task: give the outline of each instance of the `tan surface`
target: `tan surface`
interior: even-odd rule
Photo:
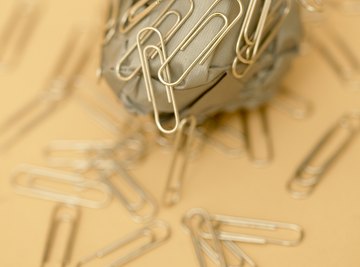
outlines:
[[[360,170],[358,160],[360,156],[360,139],[353,145],[331,171],[309,199],[301,201],[292,200],[285,190],[284,185],[297,165],[330,124],[346,111],[359,106],[360,94],[347,91],[317,54],[311,53],[305,57],[299,58],[286,81],[287,85],[313,101],[316,108],[314,115],[306,121],[296,121],[274,110],[270,112],[276,157],[274,163],[266,169],[255,169],[245,158],[230,159],[209,149],[190,166],[183,201],[173,209],[161,209],[159,217],[171,223],[173,232],[171,240],[164,246],[133,262],[129,266],[157,266],[188,267],[197,266],[190,239],[181,229],[180,218],[191,207],[203,207],[211,212],[292,222],[302,225],[306,231],[306,238],[298,248],[287,248],[272,246],[261,247],[248,245],[242,246],[260,266],[273,267],[337,267],[341,266],[360,267],[360,207]],[[14,194],[8,180],[11,170],[18,164],[23,162],[44,165],[41,149],[52,139],[101,139],[109,135],[95,124],[73,100],[66,105],[24,138],[12,151],[1,156],[0,178],[0,267],[39,266],[49,222],[49,216],[54,203],[22,197]],[[101,12],[101,1],[92,0],[62,1],[47,1],[46,13],[19,67],[14,73],[0,73],[0,121],[4,120],[12,111],[37,93],[50,69],[66,33],[74,23],[88,21]],[[124,208],[114,200],[109,208],[101,210],[83,209],[79,232],[73,255],[74,262],[80,257],[84,256],[132,230],[141,227],[132,222]],[[150,158],[133,172],[138,180],[159,200],[166,176],[169,155],[165,152],[158,150],[152,153]],[[347,29],[346,33],[354,48],[360,47],[359,18],[346,18],[338,16],[337,29]],[[0,25],[2,25],[12,1],[0,0]],[[95,81],[93,75],[97,58],[87,69],[88,79]],[[105,266],[97,261],[92,266]]]

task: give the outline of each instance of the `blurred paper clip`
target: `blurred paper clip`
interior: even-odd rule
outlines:
[[[290,193],[292,197],[299,199],[308,197],[312,193],[324,176],[332,166],[334,163],[350,144],[359,133],[360,129],[360,112],[353,112],[353,113],[345,115],[338,120],[335,125],[329,129],[296,170],[294,174],[287,184],[287,189]],[[323,156],[325,150],[327,152],[325,157]]]
[[[176,204],[180,201],[182,189],[183,181],[184,180],[189,159],[191,156],[191,152],[193,145],[194,136],[194,132],[196,127],[196,118],[193,116],[189,116],[191,117],[186,118],[181,121],[176,133],[172,157],[166,185],[165,190],[163,196],[163,201],[164,205],[168,206],[172,206]]]
[[[102,265],[108,267],[118,267],[123,266],[150,251],[160,246],[169,238],[171,233],[170,228],[168,224],[162,221],[157,220],[151,223],[143,228],[131,233],[109,245],[103,248],[88,256],[83,258],[77,263],[76,267],[83,266],[92,261],[98,259],[102,259],[118,250],[135,242],[138,245],[125,255],[119,257],[108,265]],[[140,240],[142,243],[139,244]]]
[[[0,33],[0,67],[5,69],[13,67],[17,65],[30,41],[30,39],[40,20],[42,13],[40,7],[38,3],[33,3],[29,1],[13,1],[13,9],[5,24],[5,26]]]
[[[44,168],[24,164],[17,167],[14,171],[10,179],[10,182],[16,193],[26,196],[73,205],[82,206],[90,208],[102,208],[107,206],[110,202],[112,195],[110,189],[104,184],[99,182],[86,180],[82,176],[72,173],[64,172],[52,169]]]
[[[44,253],[42,258],[41,267],[45,267],[51,265],[64,267],[70,264],[72,250],[74,245],[78,225],[80,216],[80,210],[76,207],[62,204],[58,204],[54,209],[51,218],[50,225],[45,245]],[[65,242],[61,251],[61,253],[56,253],[52,250],[59,247],[57,243],[63,237],[58,235],[65,234],[60,230],[67,229]],[[50,259],[54,257],[54,254],[60,254],[60,263],[58,259]]]

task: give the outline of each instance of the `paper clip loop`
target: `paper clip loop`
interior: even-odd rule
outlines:
[[[355,113],[345,115],[333,126],[329,129],[296,170],[294,174],[287,184],[287,189],[293,198],[306,198],[311,194],[333,164],[345,150],[359,133],[360,129],[360,112],[353,112]],[[322,159],[321,163],[316,163],[322,152],[334,141],[336,141],[336,148],[333,148],[328,156]],[[339,139],[340,135],[342,139]]]
[[[69,225],[69,229],[67,233],[65,247],[64,245],[61,261],[58,266],[64,267],[70,265],[71,255],[74,243],[80,216],[80,212],[78,208],[71,206],[62,204],[58,204],[54,209],[51,218],[51,222],[46,241],[44,253],[42,258],[41,267],[44,267],[51,263],[51,256],[57,240],[61,226]]]
[[[176,204],[180,201],[183,182],[191,152],[194,137],[194,133],[196,126],[196,118],[193,116],[191,116],[182,120],[176,133],[173,152],[169,171],[166,185],[163,197],[163,203],[168,207],[172,206]],[[181,162],[178,161],[181,156]]]
[[[140,245],[126,255],[118,258],[105,267],[118,267],[123,266],[150,251],[160,246],[170,237],[171,233],[169,225],[162,221],[158,220],[153,222],[147,226],[132,233],[127,235],[126,236],[103,248],[88,256],[83,258],[77,263],[76,267],[82,266],[96,259],[101,259],[115,252],[125,246],[134,242],[144,239],[144,243]]]
[[[304,8],[308,11],[313,12],[322,12],[324,9],[324,4],[323,0],[298,0],[298,3]]]
[[[211,253],[213,257],[209,256],[221,267],[227,267],[226,262],[224,254],[223,248],[211,220],[211,216],[205,209],[195,208],[188,211],[182,219],[182,223],[186,229],[190,234],[191,238],[200,267],[207,267],[206,260],[203,254],[204,242],[200,234],[200,228],[205,226],[208,231],[209,237],[213,244],[212,249],[215,252]]]
[[[164,62],[167,57],[165,49],[165,45],[164,40],[159,30],[151,27],[147,27],[141,30],[140,30],[137,36],[138,38],[138,46],[142,68],[143,68],[144,77],[148,100],[152,103],[153,107],[155,121],[158,129],[164,133],[169,134],[175,132],[179,125],[180,118],[175,99],[174,94],[174,88],[171,86],[165,85],[165,91],[167,96],[167,100],[172,106],[173,111],[174,115],[174,126],[170,129],[165,129],[161,121],[159,111],[157,106],[151,74],[148,55],[148,51],[156,50],[158,55],[159,55],[161,64]],[[148,45],[144,48],[142,48],[141,43],[141,37],[142,33],[148,31],[152,31],[156,33],[159,37],[161,44],[161,48],[153,45]],[[165,71],[167,77],[170,77],[170,70],[167,68]]]
[[[263,245],[268,244],[283,246],[296,246],[300,244],[304,237],[304,231],[302,227],[296,224],[278,222],[272,221],[253,219],[241,217],[228,216],[224,215],[212,215],[211,220],[213,224],[217,226],[216,230],[219,240],[257,244]],[[274,231],[285,230],[295,232],[297,235],[297,237],[293,239],[285,239],[260,235],[245,234],[230,232],[220,229],[225,226],[233,226],[241,228],[245,228],[265,230]],[[201,236],[206,239],[212,239],[212,233],[201,231]]]
[[[52,201],[59,202],[71,205],[76,205],[91,208],[102,208],[108,205],[111,199],[111,191],[106,185],[99,182],[92,181],[88,181],[79,175],[46,168],[37,167],[31,165],[23,164],[16,168],[10,179],[10,183],[14,188],[15,192],[21,195]],[[66,192],[64,186],[73,191],[71,192]],[[88,193],[87,197],[83,197],[79,195]]]
[[[124,206],[128,211],[135,222],[143,223],[153,219],[156,214],[158,210],[158,206],[155,200],[149,193],[145,191],[143,187],[138,184],[133,177],[131,177],[127,171],[118,164],[115,164],[113,170],[105,170],[101,172],[102,179],[103,183],[108,185],[111,189],[114,195]],[[129,190],[125,190],[121,187],[117,185],[117,182],[122,182],[126,185]],[[132,199],[134,196],[135,200]],[[130,189],[132,191],[129,193]]]

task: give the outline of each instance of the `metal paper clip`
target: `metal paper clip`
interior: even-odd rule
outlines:
[[[304,232],[302,227],[296,224],[285,223],[272,221],[253,219],[241,217],[228,216],[224,215],[211,215],[211,222],[216,226],[216,230],[217,236],[219,240],[257,244],[270,244],[282,246],[296,246],[300,244],[304,236]],[[227,232],[221,228],[225,226],[233,226],[241,228],[245,228],[265,230],[274,231],[284,230],[294,232],[297,234],[297,237],[293,239],[285,239],[253,234],[255,235],[248,234],[244,234],[232,232]],[[201,236],[206,239],[212,239],[213,237],[212,232],[201,231]]]
[[[270,106],[277,110],[290,115],[293,119],[303,119],[308,118],[311,113],[312,113],[313,107],[312,103],[307,99],[299,95],[293,91],[286,89],[287,90],[282,90],[274,97],[270,103]]]
[[[359,133],[360,127],[360,113],[353,112],[355,113],[345,115],[333,126],[329,129],[300,165],[297,169],[287,185],[287,189],[294,198],[306,198],[311,194],[327,172],[334,163],[350,144]],[[320,157],[325,149],[327,153],[326,157]],[[326,149],[331,145],[332,150],[330,152]],[[333,143],[337,146],[332,145]]]
[[[204,242],[200,234],[200,228],[205,226],[209,233],[209,238],[212,242],[212,250],[215,251],[210,253],[214,256],[209,257],[214,261],[221,267],[227,267],[226,262],[222,245],[214,228],[212,223],[210,214],[204,209],[195,208],[188,211],[183,218],[182,222],[185,227],[190,234],[195,251],[200,267],[207,267],[206,260],[203,253],[204,247]]]
[[[112,40],[116,33],[119,25],[118,24],[118,20],[120,8],[120,1],[118,0],[110,0],[107,20],[105,26],[104,36],[103,45],[106,45]]]
[[[324,1],[322,0],[297,0],[299,4],[307,10],[311,12],[322,12],[324,8]]]
[[[61,227],[65,227],[68,226],[67,237],[62,251],[61,260],[56,266],[66,267],[70,263],[72,250],[74,245],[80,214],[78,208],[71,206],[62,204],[58,204],[55,208],[52,214],[50,227],[48,233],[44,252],[41,263],[41,267],[47,266],[52,263],[55,264],[56,258],[53,263],[50,257],[53,257],[53,250],[55,246]]]
[[[166,60],[159,69],[158,74],[159,80],[165,85],[170,86],[174,86],[178,85],[183,82],[188,75],[198,64],[202,65],[210,56],[216,49],[221,42],[238,22],[243,14],[243,6],[241,0],[236,0],[239,5],[239,11],[237,16],[230,23],[227,17],[223,13],[215,12],[212,13],[213,9],[223,0],[215,0],[204,14],[180,43],[166,59]],[[206,27],[212,21],[217,19],[215,18],[219,18],[223,21],[223,25],[216,35],[209,42],[189,66],[184,71],[176,80],[172,80],[170,76],[164,75],[166,70],[170,67],[171,62],[180,52],[184,52],[189,45]]]
[[[103,183],[107,184],[111,189],[114,195],[124,206],[128,211],[135,222],[142,223],[153,219],[156,214],[158,210],[158,206],[155,200],[149,193],[145,191],[143,187],[138,184],[133,177],[131,177],[127,171],[117,163],[112,170],[105,170],[100,173]],[[126,189],[123,188],[126,186]],[[118,184],[120,181],[120,185]]]
[[[14,188],[15,192],[19,194],[31,197],[73,205],[82,206],[92,208],[102,208],[108,205],[111,199],[111,191],[105,184],[98,182],[85,180],[83,177],[73,173],[64,172],[52,169],[44,168],[23,164],[16,168],[10,179],[11,184]]]
[[[354,89],[359,90],[360,88],[360,61],[356,54],[341,36],[340,34],[333,29],[333,27],[326,26],[317,34],[311,32],[309,40],[311,43],[320,53],[339,78],[341,80],[349,85]],[[326,38],[326,40],[322,40],[318,36],[322,36]],[[331,47],[337,51],[332,51]]]
[[[66,67],[76,51],[75,47],[78,41],[79,34],[74,32],[69,39],[64,47],[52,73],[49,80],[46,84],[45,90],[42,91],[24,106],[11,115],[7,120],[0,125],[0,135],[10,135],[0,148],[4,150],[8,149],[14,145],[19,139],[43,121],[48,116],[59,108],[60,103],[71,95],[74,86],[78,77],[78,76],[86,65],[87,60],[90,58],[89,54],[93,46],[91,39],[86,47],[81,52],[74,65],[67,76],[65,73]]]
[[[77,264],[76,267],[82,266],[96,259],[101,259],[115,252],[125,246],[135,242],[143,240],[143,244],[139,245],[134,249],[128,253],[128,254],[118,258],[105,267],[116,267],[123,266],[150,251],[158,247],[164,243],[170,237],[171,233],[169,225],[162,221],[158,220],[153,222],[147,226],[132,233],[127,235],[124,237],[86,257],[82,258]]]
[[[3,31],[0,35],[0,67],[5,67],[15,65],[21,57],[32,36],[34,31],[38,25],[41,15],[40,8],[38,5],[19,1],[15,2],[14,7],[10,16],[6,23],[5,27]]]
[[[239,36],[236,47],[237,58],[243,63],[247,64],[251,64],[253,63],[259,48],[265,26],[271,7],[272,0],[250,0],[249,4]],[[250,34],[251,27],[254,23],[253,20],[256,19],[257,6],[259,5],[259,2],[263,2],[260,14],[259,15],[258,20],[255,24],[256,26],[253,33]],[[246,49],[242,48],[246,47]]]
[[[258,167],[262,167],[269,163],[273,160],[273,145],[268,121],[267,110],[267,106],[263,106],[254,111],[240,111],[241,120],[243,125],[244,137],[246,149],[250,160],[254,164]],[[262,138],[262,145],[260,153],[258,148],[259,138]],[[257,125],[256,127],[252,126],[258,119],[260,128]],[[249,118],[251,114],[256,115],[253,119]]]
[[[173,152],[169,171],[166,184],[165,190],[163,196],[163,203],[167,206],[172,206],[176,204],[180,201],[182,189],[183,182],[188,164],[188,162],[193,143],[194,133],[196,126],[196,119],[193,115],[189,117],[184,119],[180,123],[180,125],[176,133]],[[180,163],[178,162],[180,157]]]
[[[176,20],[174,25],[164,35],[164,44],[166,44],[187,20],[193,12],[194,8],[194,0],[187,0],[189,3],[189,9],[183,18],[179,11],[170,10],[170,8],[175,2],[175,0],[171,0],[168,5],[166,5],[164,9],[160,14],[149,27],[159,29],[165,21],[171,17],[171,16],[175,16]],[[123,81],[128,81],[135,77],[141,71],[142,67],[141,65],[136,68],[130,73],[123,73],[122,68],[123,64],[127,61],[132,54],[137,51],[138,44],[134,42],[123,56],[118,63],[116,67],[116,73],[118,78]],[[141,44],[143,45],[150,39],[154,31],[146,31],[140,36]],[[153,59],[158,55],[157,50],[153,50],[150,54],[150,58]],[[162,45],[159,42],[157,45],[158,46]],[[134,54],[138,56],[138,53]]]
[[[147,54],[148,54],[148,51],[156,50],[158,55],[159,55],[161,64],[165,61],[166,57],[165,44],[163,38],[161,34],[156,28],[147,27],[141,30],[140,30],[137,36],[140,59],[143,71],[148,100],[152,103],[153,107],[155,121],[158,128],[161,132],[169,134],[175,132],[179,125],[180,118],[175,99],[174,94],[174,87],[165,85],[165,90],[166,94],[168,103],[172,105],[174,116],[174,126],[170,129],[166,129],[162,124],[158,108],[157,106],[151,74],[150,66]],[[160,40],[161,44],[161,48],[153,45],[148,45],[144,48],[142,48],[140,40],[142,33],[147,31],[154,31],[158,36]],[[166,76],[170,77],[170,70],[166,68]]]
[[[251,58],[250,56],[244,57],[252,59],[245,64],[236,56],[233,62],[232,69],[232,73],[234,77],[238,79],[242,79],[250,70],[253,62],[257,61],[260,56],[266,51],[277,35],[283,23],[290,11],[291,4],[291,0],[277,0],[272,6],[266,17],[266,23],[262,26],[263,22],[259,24],[259,29],[246,38],[256,41],[255,45],[249,46],[255,48],[256,46],[256,50],[253,50],[252,55],[250,52]],[[239,37],[237,44],[237,55],[245,55],[252,50],[246,45],[242,46],[241,47],[243,35],[241,31]],[[263,17],[265,17],[267,9],[265,8],[264,12]]]

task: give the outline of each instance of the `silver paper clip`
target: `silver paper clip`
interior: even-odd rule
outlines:
[[[120,8],[120,1],[118,0],[110,0],[108,11],[108,15],[107,20],[105,24],[105,28],[104,35],[103,45],[106,45],[112,40],[116,33],[118,29],[118,20]]]
[[[29,43],[31,37],[39,22],[40,18],[42,14],[39,5],[32,3],[27,3],[24,1],[15,1],[14,6],[12,12],[9,17],[3,30],[0,34],[0,67],[11,67],[17,64],[22,55],[26,48]]]
[[[155,96],[154,87],[152,79],[148,54],[149,50],[151,51],[155,50],[159,56],[162,65],[167,57],[165,49],[165,43],[163,38],[159,30],[149,27],[147,27],[141,30],[140,30],[137,36],[138,46],[140,57],[140,59],[143,71],[148,100],[152,103],[153,107],[155,121],[158,128],[161,132],[169,134],[175,132],[179,125],[180,117],[179,112],[177,108],[176,101],[174,95],[174,87],[166,85],[164,87],[166,94],[168,103],[172,105],[172,108],[174,116],[174,125],[171,129],[166,129],[162,124],[157,104],[156,102],[157,100]],[[142,49],[141,41],[141,37],[144,32],[148,32],[150,31],[155,32],[158,36],[160,40],[161,45],[160,47],[152,45],[148,45]],[[167,68],[165,71],[167,77],[170,77],[170,70]]]
[[[297,0],[300,5],[308,11],[313,12],[322,12],[324,9],[324,5],[325,5],[323,0]]]
[[[77,45],[79,34],[74,32],[68,40],[62,51],[48,82],[47,82],[43,91],[42,91],[31,100],[5,120],[0,126],[0,136],[7,136],[0,147],[2,150],[6,150],[10,148],[23,136],[39,124],[52,113],[58,109],[61,103],[69,97],[80,73],[86,65],[91,50],[93,46],[91,40],[81,52],[79,56],[67,75],[66,74],[66,69],[70,59],[76,51],[76,43]]]
[[[111,191],[105,184],[98,182],[85,180],[82,176],[72,173],[64,172],[52,169],[44,168],[24,164],[17,167],[11,177],[10,182],[16,193],[26,196],[73,205],[83,206],[90,208],[102,208],[108,205],[111,199]]]
[[[143,223],[152,220],[155,216],[158,210],[158,206],[156,202],[152,196],[136,181],[125,169],[118,164],[114,164],[113,170],[106,170],[100,171],[103,183],[107,184],[111,189],[114,195],[124,206],[128,211],[135,222]]]
[[[202,65],[211,55],[216,49],[222,41],[228,34],[231,30],[238,22],[241,18],[243,13],[243,5],[241,0],[236,0],[239,6],[239,10],[237,15],[229,24],[229,19],[222,13],[216,12],[212,12],[215,8],[222,0],[215,0],[204,14],[180,43],[171,53],[166,59],[158,71],[158,75],[159,79],[164,85],[169,86],[174,86],[178,85],[184,81],[188,75],[198,64]],[[171,62],[180,52],[184,52],[194,40],[206,27],[212,21],[217,19],[215,18],[220,18],[223,22],[222,26],[218,32],[209,42],[199,54],[177,79],[172,80],[170,76],[164,75],[171,64]]]
[[[250,70],[253,62],[257,61],[260,56],[266,51],[277,35],[286,18],[290,11],[291,4],[291,0],[277,0],[271,7],[268,15],[266,5],[262,17],[259,22],[258,30],[251,34],[247,33],[246,35],[248,39],[255,40],[255,43],[247,42],[251,44],[250,48],[257,48],[251,52],[248,45],[241,46],[242,42],[243,35],[244,29],[240,30],[239,38],[237,44],[237,55],[246,55],[245,59],[249,58],[252,60],[244,60],[243,56],[240,58],[237,56],[235,58],[232,65],[232,73],[234,77],[238,79],[242,79]],[[262,20],[266,17],[266,21],[265,24]],[[250,15],[253,13],[250,8]],[[246,28],[246,25],[242,26]],[[250,52],[250,55],[246,54]],[[248,19],[251,21],[251,18]]]
[[[300,95],[299,95],[293,91],[286,89],[279,91],[269,104],[273,108],[291,116],[292,118],[301,120],[308,118],[311,114],[313,110],[313,106],[311,102],[307,99]]]
[[[153,222],[147,226],[132,233],[127,235],[124,237],[105,247],[88,256],[83,258],[77,263],[76,267],[79,267],[85,265],[90,262],[97,259],[102,259],[109,255],[114,253],[118,250],[127,245],[131,244],[135,242],[142,241],[142,243],[137,245],[134,249],[127,254],[118,258],[105,267],[116,267],[123,266],[150,251],[157,248],[165,242],[169,238],[171,233],[170,228],[168,224],[162,221],[157,220]]]
[[[219,239],[216,231],[212,223],[210,214],[206,210],[198,208],[196,208],[188,211],[182,219],[182,223],[185,227],[188,232],[189,232],[200,267],[207,267],[205,256],[203,252],[205,251],[205,254],[209,256],[212,261],[216,262],[218,266],[223,267],[227,266],[226,262],[223,248]],[[210,248],[212,250],[207,249],[201,236],[200,229],[205,227],[207,230],[212,244]]]
[[[272,139],[268,121],[267,108],[266,106],[263,106],[254,111],[240,111],[241,120],[243,124],[243,127],[245,143],[246,148],[249,158],[253,164],[258,167],[262,167],[268,164],[272,161],[274,156]],[[255,116],[257,117],[250,118],[251,115]],[[257,126],[255,123],[256,121],[258,124]],[[262,142],[259,142],[260,139]],[[256,138],[256,142],[254,141]],[[262,144],[259,146],[258,144]]]
[[[304,231],[302,227],[296,224],[287,223],[263,220],[253,219],[241,217],[228,216],[224,215],[211,215],[211,221],[215,226],[218,239],[224,241],[230,241],[244,243],[260,244],[261,245],[270,244],[282,246],[296,246],[300,244],[304,237]],[[287,239],[254,234],[245,234],[234,232],[229,232],[222,229],[226,226],[230,226],[242,228],[258,229],[263,230],[274,231],[278,231],[282,230],[296,233],[296,238],[289,238]],[[201,236],[206,239],[213,239],[213,236],[211,232],[201,231]]]
[[[163,201],[164,205],[168,206],[172,206],[176,204],[180,201],[182,189],[183,182],[188,164],[188,162],[193,143],[194,133],[196,126],[196,119],[193,115],[189,117],[184,119],[180,123],[180,125],[176,133],[173,152],[169,171],[167,179],[166,185],[163,196]]]
[[[67,230],[66,241],[62,250],[61,259],[57,266],[64,267],[70,264],[72,250],[74,245],[75,239],[76,234],[79,221],[80,213],[78,208],[72,206],[61,204],[57,204],[52,214],[51,218],[51,222],[46,241],[45,248],[41,263],[41,267],[49,266],[47,265],[51,264],[55,264],[56,259],[52,260],[54,252],[53,250],[56,245],[57,239],[62,228],[66,227]]]
[[[296,170],[294,174],[287,184],[287,189],[293,198],[306,198],[311,194],[327,172],[334,163],[340,156],[359,133],[360,127],[360,112],[353,112],[355,113],[345,115],[333,126],[329,129]],[[326,157],[322,155],[324,150],[327,152]],[[330,152],[326,149],[330,146],[332,148]]]

